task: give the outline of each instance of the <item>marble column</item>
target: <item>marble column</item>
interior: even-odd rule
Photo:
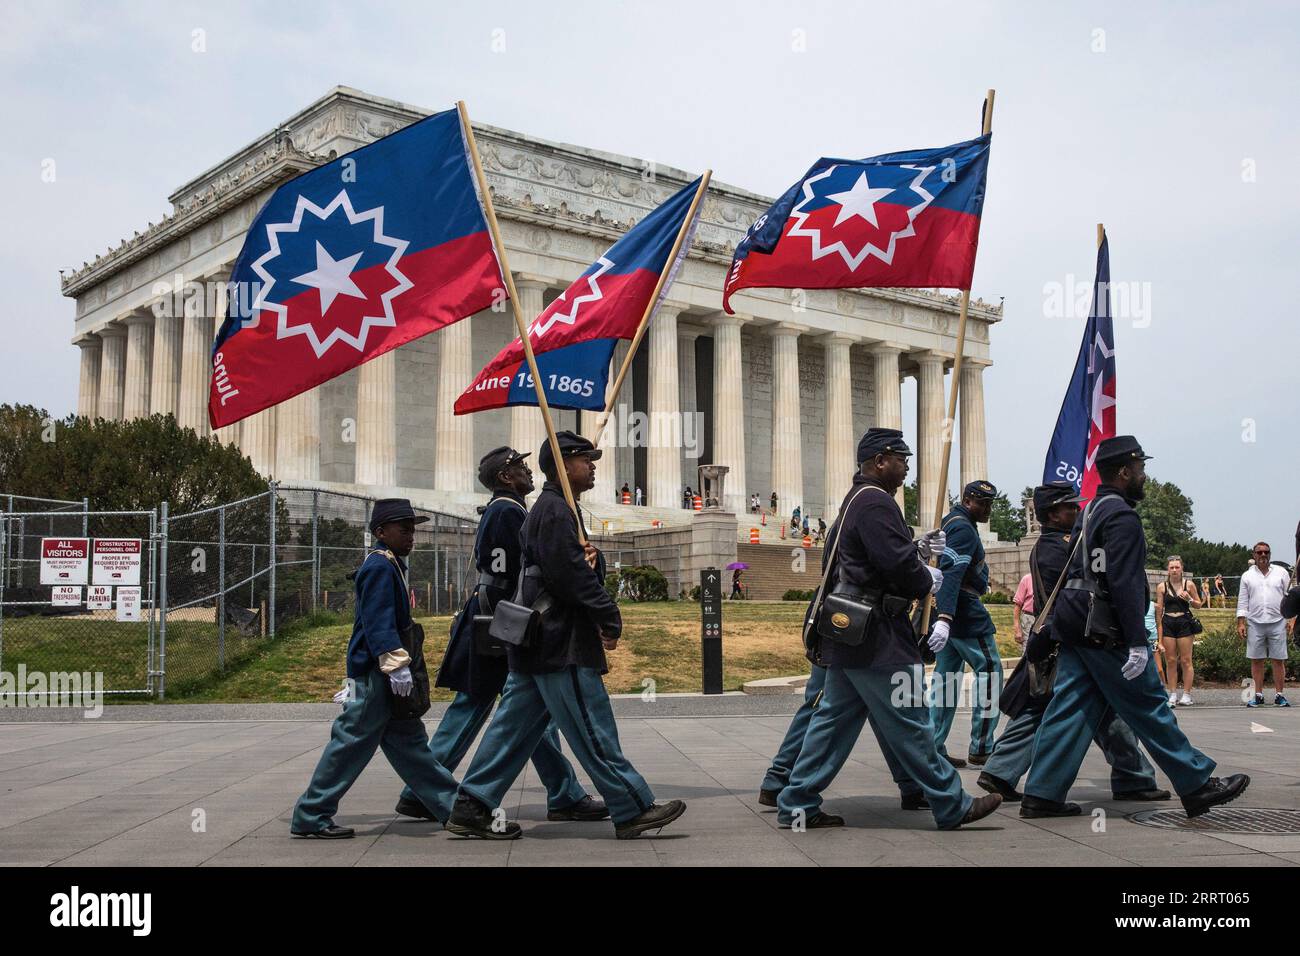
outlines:
[[[698,456],[703,454],[704,428],[697,393],[695,344],[700,332],[697,328],[683,329],[679,324],[678,332],[679,399],[683,432],[683,453],[680,464],[680,479],[683,487],[699,488],[698,466],[705,463]]]
[[[97,416],[108,420],[119,420],[123,419],[126,364],[126,348],[127,332],[119,326],[107,326],[97,332],[103,343],[99,393],[97,403]]]
[[[721,313],[710,319],[714,329],[714,396],[713,461],[708,463],[728,466],[729,471],[724,480],[724,509],[741,516],[746,512],[745,497],[748,489],[744,437],[744,402],[741,327],[748,317]]]
[[[983,378],[983,373],[989,362],[963,357],[959,395],[960,433],[960,481],[963,488],[970,481],[989,478],[988,473]]]
[[[888,343],[875,343],[870,348],[873,359],[873,372],[874,394],[876,409],[875,426],[902,429],[901,377],[899,363],[902,347]],[[895,496],[900,510],[904,510],[904,493],[901,487]],[[913,458],[913,475],[915,472],[915,458]]]
[[[256,471],[263,476],[272,477],[276,475],[276,428],[277,408],[273,406],[244,419],[239,423],[241,427],[239,443],[241,449],[251,461]]]
[[[616,429],[608,423],[602,435],[597,435],[597,428],[604,412],[583,410],[580,416],[580,432],[604,452],[596,464],[596,477],[594,486],[586,498],[606,505],[614,500],[615,488],[616,460],[618,449],[615,443]],[[607,408],[613,391],[614,380],[621,363],[622,357],[617,346],[611,358],[605,393],[605,404]],[[530,460],[535,472],[539,472],[535,460]],[[613,422],[613,415],[611,411],[609,422]]]
[[[77,416],[93,420],[97,416],[102,354],[102,341],[93,334],[83,336],[75,342],[80,351],[80,373]]]
[[[434,466],[434,487],[441,490],[458,491],[476,491],[476,463],[473,459],[473,415],[454,416],[453,409],[455,401],[473,377],[471,342],[471,319],[445,327],[437,333],[440,338],[439,371],[436,393]],[[541,425],[541,417],[535,409],[529,409]]]
[[[150,388],[152,357],[152,318],[148,313],[134,312],[123,319],[127,329],[125,384],[123,407],[123,417],[128,420],[145,417],[150,414]]]
[[[178,400],[177,420],[180,427],[194,429],[199,436],[204,437],[210,433],[207,411],[211,371],[210,351],[213,341],[213,318],[207,314],[201,297],[196,296],[187,303],[187,311],[183,320],[181,376]]]
[[[320,480],[320,400],[318,387],[288,399],[276,406],[276,478],[285,481]]]
[[[177,417],[181,374],[182,334],[182,318],[170,314],[169,310],[160,307],[155,310],[151,377],[150,414],[170,414]]]
[[[832,522],[851,484],[856,467],[856,437],[853,433],[852,388],[850,349],[857,337],[841,333],[833,333],[824,337],[826,380],[825,458],[825,504],[823,510],[828,525]]]
[[[392,487],[397,485],[396,468],[396,349],[368,361],[359,367],[357,375],[355,484]],[[469,327],[467,322],[460,322],[449,328]],[[436,488],[445,487],[435,483]]]
[[[649,378],[648,401],[651,424],[647,460],[648,505],[657,508],[680,506],[682,489],[681,483],[680,384],[679,379],[677,318],[683,307],[668,303],[662,303],[648,331],[650,337],[648,360]]]
[[[772,485],[778,495],[782,516],[788,516],[795,506],[800,506],[802,515],[808,513],[804,495],[802,471],[802,442],[798,348],[799,335],[807,328],[786,323],[780,323],[772,327],[772,372],[773,376],[772,429]]]
[[[926,529],[936,528],[946,510],[946,497],[942,513],[936,516],[934,511],[939,491],[939,476],[944,439],[944,355],[927,351],[915,354],[918,366],[917,381],[917,404],[919,476],[918,487],[918,512],[920,525]]]
[[[537,462],[537,456],[542,445],[546,440],[546,430],[539,408],[535,405],[512,406],[510,417],[510,445],[518,451],[531,453],[533,462]],[[535,277],[516,275],[515,279],[522,313],[526,323],[530,323],[544,310],[544,294],[551,283],[547,280]],[[521,371],[528,372],[526,361],[521,367]],[[539,488],[541,479],[540,469],[537,469]]]

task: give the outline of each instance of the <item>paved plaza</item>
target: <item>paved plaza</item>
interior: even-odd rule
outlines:
[[[434,824],[401,819],[392,810],[401,782],[379,754],[344,801],[337,821],[357,828],[357,839],[333,842],[291,839],[287,832],[292,805],[306,785],[328,735],[335,705],[134,705],[110,707],[95,721],[70,712],[0,710],[0,863],[8,865],[446,865],[696,865],[799,866],[836,865],[1116,865],[1289,865],[1300,863],[1300,836],[1161,829],[1132,823],[1125,814],[1176,804],[1117,804],[1110,800],[1106,764],[1092,748],[1071,797],[1085,804],[1085,817],[1023,822],[1012,805],[965,831],[937,832],[928,813],[903,812],[874,739],[865,735],[827,796],[827,808],[847,818],[844,829],[796,833],[778,828],[774,811],[757,805],[757,786],[797,704],[796,697],[685,696],[615,700],[624,749],[661,799],[682,798],[690,805],[683,819],[656,837],[620,842],[606,823],[547,823],[542,789],[530,765],[511,792],[505,809],[524,826],[522,840],[495,843],[455,837]],[[1223,704],[1180,709],[1177,717],[1197,745],[1219,761],[1219,773],[1248,771],[1254,783],[1233,808],[1300,808],[1300,712],[1228,706],[1229,692],[1221,693]],[[969,712],[959,713],[952,740],[959,751],[967,739]],[[976,769],[960,771],[968,791],[975,792]],[[1105,820],[1087,815],[1100,806]],[[435,726],[440,704],[428,715]]]

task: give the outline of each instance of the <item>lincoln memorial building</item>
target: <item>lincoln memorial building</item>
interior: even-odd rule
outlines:
[[[918,433],[905,436],[916,452],[911,477],[919,480],[923,524],[936,496],[946,410],[946,383],[955,355],[959,298],[920,290],[748,290],[732,299],[737,316],[721,313],[721,290],[733,248],[772,200],[716,181],[709,187],[694,245],[632,364],[590,500],[596,514],[612,510],[621,484],[644,489],[647,514],[681,511],[683,488],[697,488],[700,463],[727,465],[726,507],[743,514],[750,494],[777,495],[786,520],[794,506],[830,522],[855,470],[855,441],[871,425],[902,427],[902,379],[916,378]],[[79,415],[118,420],[169,412],[184,426],[206,435],[210,353],[229,275],[250,224],[273,190],[287,179],[418,120],[426,111],[340,86],[172,192],[172,213],[156,224],[124,223],[125,241],[63,278],[62,292],[76,302],[73,342],[80,350]],[[454,417],[452,404],[482,366],[516,335],[509,309],[480,313],[384,355],[321,386],[218,432],[218,440],[238,444],[259,471],[280,481],[373,494],[402,494],[428,506],[467,513],[484,497],[474,478],[479,456],[505,443],[536,454],[545,433],[533,406]],[[700,173],[533,136],[476,123],[478,143],[526,319],[541,310],[629,227]],[[1002,310],[973,300],[969,313],[952,468],[954,483],[987,476],[983,374],[990,363],[990,329]],[[682,441],[627,442],[628,422],[634,411],[682,422]],[[593,433],[598,415],[561,410],[556,426]],[[627,343],[613,357],[617,371]]]

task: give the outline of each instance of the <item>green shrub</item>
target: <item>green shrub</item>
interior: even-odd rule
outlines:
[[[992,591],[981,596],[981,601],[987,605],[1006,605],[1012,603],[1010,597],[1002,591]]]
[[[1235,623],[1214,631],[1206,630],[1193,650],[1193,661],[1196,677],[1203,680],[1237,683],[1251,675],[1250,661],[1246,656],[1246,642],[1238,638]],[[1293,642],[1288,641],[1287,679],[1292,681],[1300,679],[1300,653]],[[1266,683],[1271,685],[1271,669],[1266,675]]]
[[[816,592],[816,589],[803,590],[799,589],[788,589],[782,596],[782,601],[790,601],[807,602],[812,600]]]
[[[661,601],[668,601],[668,585],[665,576],[654,566],[637,566],[635,567],[624,567],[608,573],[605,582],[605,588],[612,597],[632,602]]]

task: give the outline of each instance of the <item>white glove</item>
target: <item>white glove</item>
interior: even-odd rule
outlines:
[[[928,645],[931,651],[938,653],[947,644],[950,634],[950,623],[944,620],[940,620],[935,623],[932,633],[928,639]]]
[[[937,594],[940,590],[942,586],[944,578],[943,573],[937,568],[926,565],[926,569],[930,574],[932,578],[932,583],[930,593],[932,595]]]
[[[1146,668],[1149,658],[1149,648],[1145,644],[1139,647],[1130,648],[1128,658],[1121,669],[1122,676],[1127,680],[1132,680],[1138,677]]]
[[[349,700],[353,699],[353,688],[350,686],[345,686],[332,697],[334,703],[342,704],[346,704]]]
[[[392,692],[398,696],[405,697],[411,694],[413,687],[413,677],[409,666],[405,665],[388,675]]]
[[[935,555],[941,554],[946,546],[946,534],[941,528],[926,533],[917,540],[918,553],[923,561],[928,561]]]

